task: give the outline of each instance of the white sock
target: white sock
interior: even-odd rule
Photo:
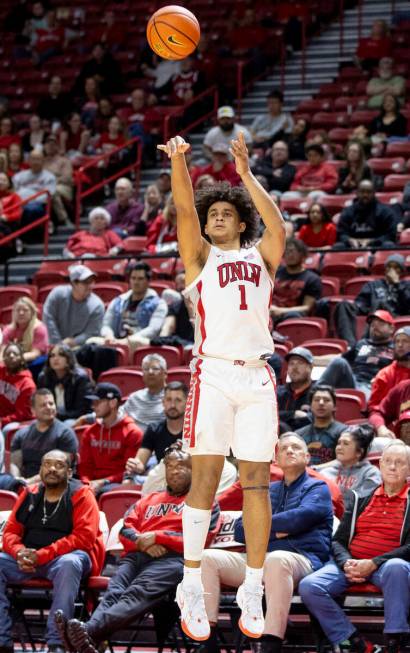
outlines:
[[[260,587],[262,584],[263,572],[263,568],[253,568],[246,565],[246,571],[244,584],[250,587]]]
[[[198,590],[203,591],[203,587],[201,577],[201,567],[195,568],[184,566],[184,571],[183,584],[185,588],[189,587],[190,588]]]
[[[184,556],[185,560],[194,561],[200,561],[205,544],[209,529],[211,517],[211,510],[198,509],[185,505],[183,509],[182,517],[184,548]]]

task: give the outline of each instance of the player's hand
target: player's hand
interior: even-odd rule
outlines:
[[[156,537],[155,532],[147,532],[138,536],[136,543],[136,547],[138,551],[142,551],[145,552],[151,547],[155,544]]]
[[[181,136],[177,136],[170,139],[165,145],[163,144],[157,145],[157,149],[165,152],[170,159],[184,154],[190,149],[190,144],[186,142]]]
[[[234,158],[235,161],[236,171],[239,176],[246,174],[250,170],[249,163],[249,159],[247,146],[245,140],[244,133],[240,132],[237,140],[235,139],[231,141],[231,145],[230,152]]]

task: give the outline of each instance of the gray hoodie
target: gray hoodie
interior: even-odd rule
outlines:
[[[361,497],[365,496],[381,484],[381,475],[379,469],[367,460],[364,460],[346,468],[336,459],[325,466],[315,467],[321,474],[334,481],[340,488],[343,494],[349,490],[353,490]]]

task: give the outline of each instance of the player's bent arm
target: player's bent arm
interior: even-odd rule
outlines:
[[[258,245],[262,257],[272,273],[274,273],[280,262],[284,251],[286,234],[285,231],[285,223],[279,209],[271,197],[257,180],[250,170],[241,176],[242,181],[249,193],[258,213],[265,224],[266,229]]]

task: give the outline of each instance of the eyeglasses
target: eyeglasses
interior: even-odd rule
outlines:
[[[163,371],[162,368],[149,366],[150,367],[142,367],[142,371],[144,372],[148,372],[159,373]]]

